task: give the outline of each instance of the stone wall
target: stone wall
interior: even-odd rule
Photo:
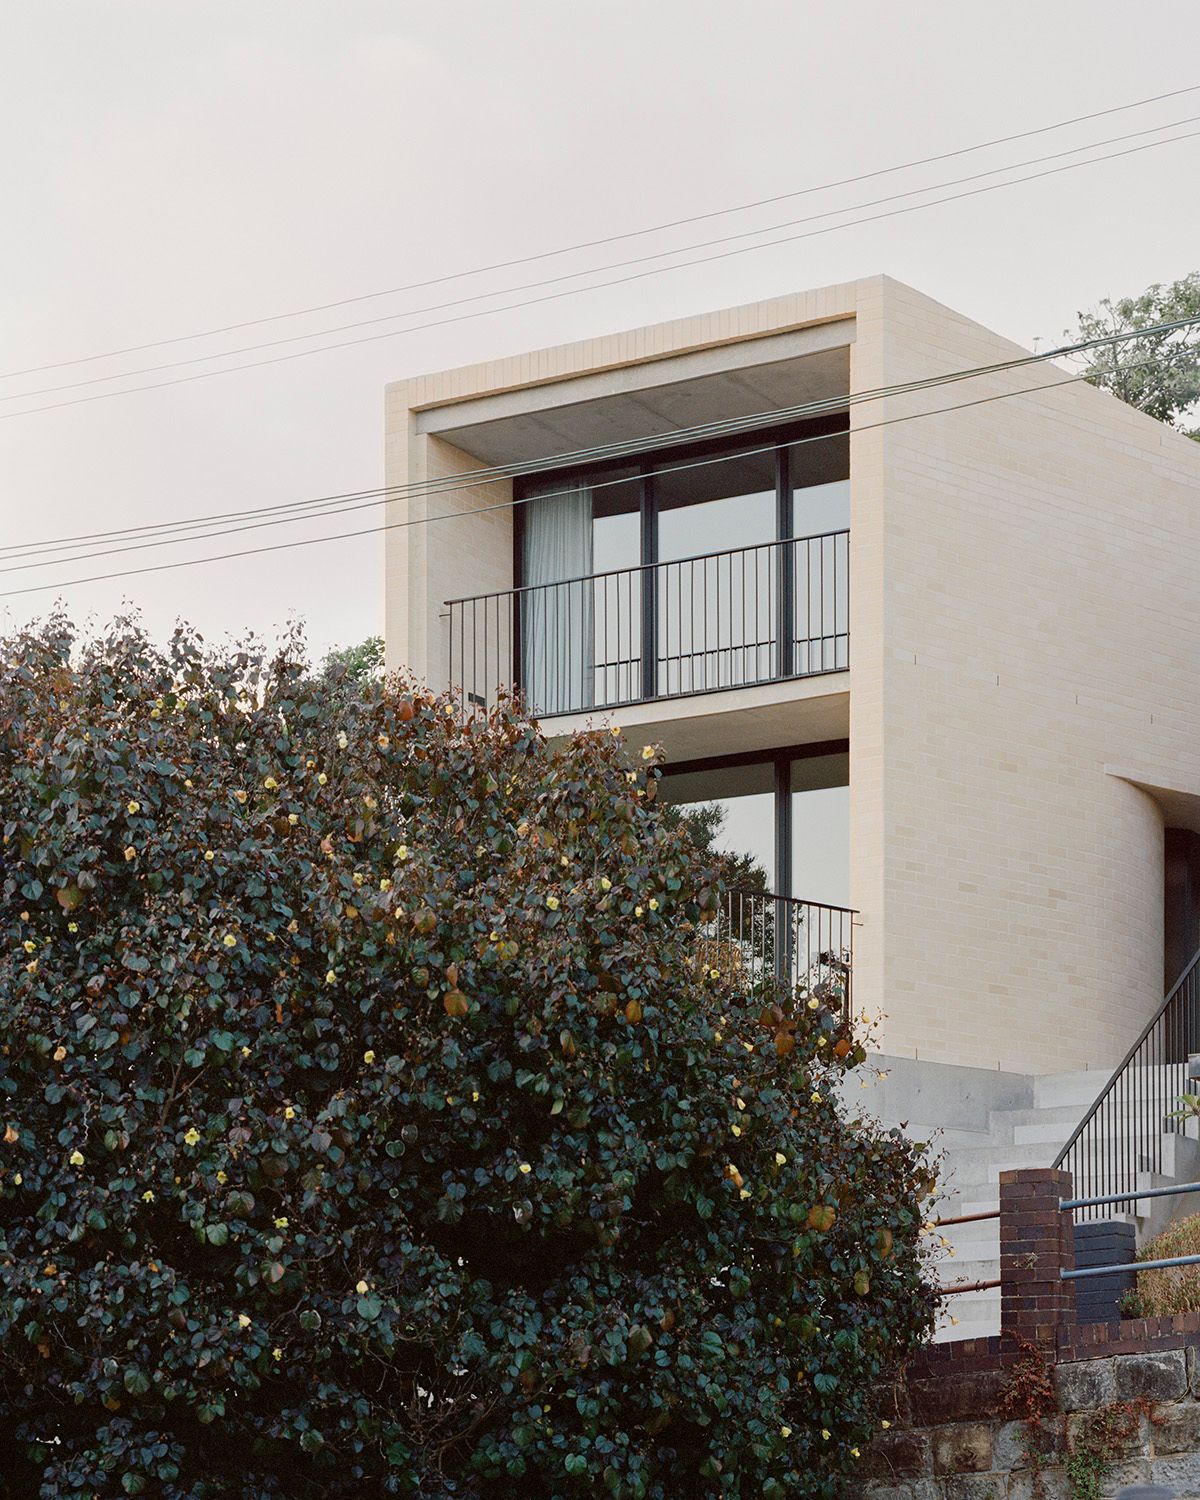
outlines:
[[[1053,1409],[1032,1421],[1012,1417],[1014,1388],[1021,1404],[1020,1357],[971,1372],[952,1374],[952,1361],[929,1360],[923,1371],[889,1393],[887,1426],[864,1456],[860,1478],[846,1488],[847,1500],[1083,1500],[1089,1493],[1114,1494],[1121,1485],[1155,1483],[1169,1486],[1180,1500],[1200,1500],[1200,1350],[1192,1345],[1153,1352],[1119,1354],[1044,1367],[1053,1393]],[[1098,1482],[1097,1492],[1083,1487],[1090,1472]]]

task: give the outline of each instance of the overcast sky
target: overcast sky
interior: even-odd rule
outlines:
[[[425,0],[0,0],[0,374],[389,288],[885,167],[1200,82],[1200,10],[1192,0],[1012,0],[1000,7],[925,0],[791,0]],[[120,381],[0,403],[0,544],[35,541],[372,487],[382,481],[382,388],[388,379],[884,270],[1023,343],[1058,335],[1081,308],[1200,266],[1200,138],[959,202],[616,287],[233,374],[21,416],[27,408],[123,388]],[[60,590],[74,616],[105,618],[131,600],[160,634],[181,614],[210,634],[274,631],[292,615],[305,618],[315,653],[381,630],[382,538],[371,537]],[[0,397],[325,328],[873,198],[1200,114],[1200,93],[918,171],[599,251],[128,357],[0,380]],[[0,576],[0,589],[372,524],[373,511],[341,520]],[[45,613],[55,594],[0,597],[0,626]],[[127,379],[133,386],[222,367],[220,361]]]

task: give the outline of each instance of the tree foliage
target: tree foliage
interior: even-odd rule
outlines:
[[[863,1051],[840,1012],[804,997],[750,1007],[695,961],[696,934],[716,900],[685,839],[658,817],[656,755],[634,757],[607,733],[552,747],[511,705],[463,725],[448,701],[368,676],[358,696],[306,670],[295,641],[276,654],[210,651],[184,628],[161,650],[128,622],[87,643],[54,621],[7,644],[0,666],[0,1466],[13,1492],[71,1500],[143,1493],[175,1500],[386,1496],[646,1500],[826,1495],[872,1433],[871,1385],[929,1326],[921,1276],[920,1200],[931,1184],[918,1146],[848,1117],[835,1086]]]
[[[1159,420],[1179,426],[1185,435],[1200,441],[1200,429],[1182,425],[1200,403],[1200,326],[1169,333],[1159,333],[1098,346],[1086,354],[1086,379]],[[1072,342],[1098,338],[1156,324],[1200,316],[1200,272],[1195,272],[1171,284],[1150,286],[1140,296],[1101,301],[1095,309],[1079,312],[1077,329],[1065,331],[1064,338]]]

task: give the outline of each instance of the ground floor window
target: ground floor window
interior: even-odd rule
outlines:
[[[686,821],[696,843],[718,855],[727,885],[837,907],[849,907],[849,757],[846,742],[835,742],[755,756],[685,763],[666,772],[660,788],[661,800]]]

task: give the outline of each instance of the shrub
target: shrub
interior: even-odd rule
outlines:
[[[1200,1264],[1137,1273],[1137,1294],[1128,1297],[1127,1316],[1163,1316],[1200,1310]],[[1139,1261],[1200,1254],[1200,1215],[1193,1215],[1174,1222],[1139,1250],[1137,1257]]]
[[[747,1007],[695,959],[698,926],[717,901],[683,838],[656,816],[657,756],[643,751],[632,764],[607,732],[552,747],[510,706],[462,725],[449,704],[392,680],[346,692],[336,673],[308,676],[293,641],[268,660],[256,649],[215,653],[182,628],[162,651],[129,623],[82,644],[55,621],[9,645],[0,669],[0,805],[3,811],[0,1018],[0,1439],[13,1492],[63,1497],[495,1497],[772,1497],[828,1494],[872,1432],[871,1387],[882,1368],[925,1336],[931,1319],[920,1279],[920,1197],[931,1185],[918,1147],[848,1117],[834,1085],[863,1052],[838,1010],[816,998]]]

